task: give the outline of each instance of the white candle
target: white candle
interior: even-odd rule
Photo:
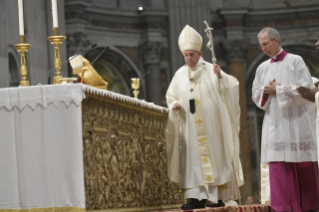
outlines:
[[[18,0],[18,4],[19,18],[19,31],[20,35],[24,35],[24,24],[23,9],[23,0]]]
[[[58,17],[57,4],[57,0],[52,0],[51,3],[52,1],[52,6],[53,22],[53,28],[58,28]]]

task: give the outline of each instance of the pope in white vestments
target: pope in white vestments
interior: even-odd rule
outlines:
[[[185,60],[186,64],[179,69],[175,74],[171,82],[166,95],[167,102],[169,109],[169,118],[166,130],[166,134],[168,161],[168,175],[171,180],[179,183],[180,187],[185,189],[185,199],[192,199],[189,203],[182,206],[184,210],[189,209],[204,208],[206,199],[214,203],[220,202],[217,200],[230,200],[238,198],[238,186],[243,186],[243,178],[239,155],[239,131],[240,119],[239,96],[239,84],[237,79],[221,71],[219,66],[204,61],[201,55],[202,38],[194,29],[186,25],[179,37],[179,46]]]
[[[265,28],[258,34],[259,44],[264,53],[271,58],[260,65],[257,69],[252,89],[252,99],[259,108],[265,110],[262,132],[261,164],[269,165],[270,197],[270,203],[272,208],[276,211],[302,211],[315,210],[319,209],[319,204],[317,200],[319,194],[318,179],[317,150],[315,126],[315,113],[314,104],[302,98],[296,90],[298,86],[303,86],[309,88],[313,88],[313,82],[307,67],[301,57],[297,55],[286,53],[280,46],[280,36],[276,29],[270,28]],[[267,191],[263,188],[265,180],[262,180],[262,193]]]

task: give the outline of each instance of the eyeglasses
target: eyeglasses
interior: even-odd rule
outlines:
[[[274,41],[272,40],[270,41],[269,41],[265,43],[261,44],[263,45],[258,45],[258,48],[261,49],[265,47],[268,47],[270,43],[270,42]]]

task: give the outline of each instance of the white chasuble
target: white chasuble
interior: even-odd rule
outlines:
[[[317,150],[315,126],[315,113],[314,104],[302,98],[296,90],[297,86],[302,86],[312,88],[313,84],[309,71],[301,57],[293,54],[287,54],[282,61],[274,62],[267,60],[258,67],[252,89],[252,99],[259,108],[265,110],[262,131],[262,140],[261,163],[266,163],[274,161],[296,162],[313,161],[317,161]],[[268,97],[267,101],[263,101],[264,86],[275,79],[276,83],[282,84],[276,86],[276,95],[272,95]]]
[[[205,123],[203,121],[203,111],[201,105],[201,97],[199,88],[200,86],[200,75],[204,69],[202,65],[199,69],[195,71],[189,70],[189,83],[190,93],[192,93],[188,96],[190,96],[192,100],[194,97],[195,107],[195,112],[193,115],[193,121],[196,137],[199,156],[201,167],[204,183],[208,183],[212,182],[213,178],[213,173],[210,154],[209,152],[209,148],[207,142]]]
[[[220,81],[221,94],[219,93],[217,79],[214,73],[212,64],[205,62],[200,62],[194,71],[189,70],[188,66],[183,66],[175,73],[166,95],[167,101],[169,108],[169,117],[166,130],[166,135],[168,159],[168,174],[170,179],[180,184],[180,188],[191,189],[196,188],[200,191],[201,189],[206,188],[206,192],[216,196],[212,197],[209,195],[208,199],[215,202],[223,197],[217,197],[222,194],[217,190],[218,186],[226,188],[224,193],[228,195],[224,199],[236,199],[237,195],[235,178],[239,187],[243,184],[243,179],[239,156],[239,120],[240,116],[238,82],[235,78],[222,72],[222,79],[218,80]],[[189,103],[190,98],[195,100],[195,114],[190,112]],[[176,101],[183,107],[178,110],[172,110],[172,106]]]

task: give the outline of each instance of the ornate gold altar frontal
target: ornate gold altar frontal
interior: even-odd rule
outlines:
[[[86,98],[82,103],[82,112],[83,134],[85,186],[86,204],[87,211],[143,211],[179,207],[183,202],[183,193],[179,192],[178,185],[169,180],[167,176],[166,147],[164,130],[167,122],[168,112],[165,108],[149,106],[152,105],[135,99],[126,98],[118,94],[107,96],[91,91],[86,91]]]

